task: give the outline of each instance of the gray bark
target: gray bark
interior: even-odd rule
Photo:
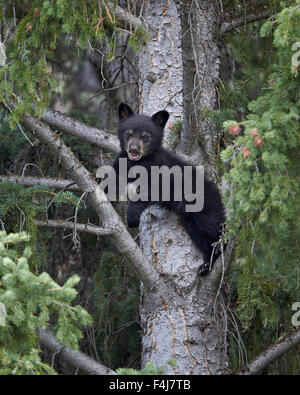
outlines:
[[[109,2],[108,4],[112,10],[114,14],[118,19],[119,21],[123,23],[125,27],[136,29],[141,26],[145,27],[145,26],[140,19],[118,6],[115,7],[113,3]]]
[[[169,125],[175,121],[182,119],[182,103],[183,99],[182,92],[182,59],[180,43],[180,22],[178,18],[177,11],[174,1],[160,1],[146,1],[144,4],[144,17],[150,27],[148,31],[151,36],[150,40],[144,45],[139,55],[140,107],[140,112],[150,115],[163,109],[167,110],[170,114]]]
[[[221,374],[227,372],[226,337],[226,322],[223,312],[223,299],[222,292],[218,292],[222,269],[217,271],[210,280],[211,275],[201,279],[197,275],[197,270],[202,260],[201,254],[192,243],[189,237],[179,223],[177,216],[154,206],[143,213],[140,224],[140,241],[143,252],[156,270],[165,280],[164,294],[142,288],[140,313],[143,332],[142,366],[150,359],[158,366],[165,366],[165,374]],[[140,58],[140,110],[149,115],[162,109],[167,109],[171,114],[170,123],[182,117],[183,107],[182,87],[185,83],[183,76],[182,53],[180,44],[181,36],[180,18],[175,2],[159,0],[154,2],[145,2],[144,17],[155,29],[150,30],[151,37],[144,46]],[[215,86],[216,77],[214,73],[208,85],[198,86],[200,95],[206,93],[205,102],[211,108],[215,106],[216,97]],[[205,71],[198,72],[203,77],[205,72],[213,73],[206,64]],[[200,33],[207,45],[210,36],[206,37],[201,29]],[[211,140],[212,131],[206,130],[207,141]],[[204,62],[208,51],[207,47],[201,54]],[[190,139],[189,135],[188,128],[185,135]],[[175,364],[168,364],[171,359]],[[199,80],[199,85],[204,81]]]
[[[141,246],[144,253],[152,263],[154,267],[166,281],[165,291],[163,295],[142,288],[141,305],[140,312],[143,331],[142,346],[143,344],[142,361],[143,365],[149,360],[154,361],[157,366],[165,366],[165,374],[183,374],[187,375],[196,374],[224,374],[227,370],[226,338],[224,310],[225,310],[222,292],[217,295],[217,291],[220,283],[220,277],[211,281],[210,276],[199,278],[196,272],[201,261],[199,253],[193,245],[189,238],[178,223],[178,218],[172,213],[166,213],[153,206],[149,211],[143,213],[140,229]],[[175,364],[167,364],[173,360]]]
[[[6,176],[0,175],[0,181],[3,180],[9,181],[13,183],[22,185],[28,187],[39,185],[43,185],[48,186],[55,189],[73,191],[80,191],[80,188],[73,181],[69,180],[65,180],[57,178],[53,178],[31,177],[25,177],[13,175]]]
[[[118,138],[110,133],[88,126],[81,122],[73,119],[72,118],[58,112],[48,109],[44,113],[42,119],[46,122],[51,126],[58,129],[66,132],[71,135],[79,138],[96,145],[108,150],[108,151],[119,152],[120,148]]]
[[[254,13],[248,14],[245,12],[244,16],[233,18],[230,20],[223,21],[222,26],[221,24],[220,34],[224,34],[233,30],[248,23],[254,22],[260,20],[268,18],[271,14],[270,10],[267,9],[257,13]]]
[[[71,230],[75,231],[88,233],[93,234],[99,236],[108,236],[112,235],[115,230],[116,229],[110,228],[103,228],[96,226],[92,224],[79,224],[79,223],[60,220],[46,220],[44,221],[40,220],[36,220],[36,224],[41,227],[58,228],[66,230]]]
[[[219,79],[219,73],[220,55],[218,46],[216,41],[218,22],[218,11],[216,1],[191,0],[177,1],[179,7],[182,27],[182,47],[184,86],[184,98],[183,105],[184,111],[183,124],[183,128],[181,136],[180,151],[183,155],[190,157],[195,162],[205,165],[208,172],[211,177],[215,178],[214,164],[218,137],[212,120],[210,111],[218,109],[218,95],[217,86]]]

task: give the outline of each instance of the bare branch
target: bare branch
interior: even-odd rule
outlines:
[[[73,181],[69,180],[65,180],[57,178],[52,178],[30,177],[25,177],[13,175],[5,176],[0,174],[0,180],[6,180],[16,184],[19,184],[28,187],[39,185],[43,185],[51,187],[55,189],[73,191],[80,191],[80,188]]]
[[[73,119],[58,112],[49,109],[44,112],[42,119],[51,126],[56,128],[69,134],[84,140],[90,143],[98,146],[109,151],[115,152],[119,152],[120,150],[119,142],[117,137],[111,134],[93,127],[88,126],[81,122]]]
[[[42,347],[48,350],[53,356],[59,353],[59,357],[61,358],[74,368],[79,369],[84,373],[90,375],[115,375],[116,373],[112,370],[79,351],[75,351],[69,348],[62,345],[56,340],[51,331],[42,328],[38,330],[38,338],[40,343]]]
[[[139,247],[132,238],[124,224],[100,187],[95,181],[87,170],[77,159],[72,152],[61,140],[57,134],[40,121],[29,115],[24,115],[22,122],[24,126],[31,130],[34,135],[43,143],[47,145],[60,161],[65,170],[68,171],[74,181],[82,191],[88,193],[88,198],[95,211],[101,219],[103,228],[107,228],[111,227],[117,230],[110,236],[120,254],[125,257],[137,275],[147,288],[156,289],[163,293],[165,288],[163,280],[154,268],[148,261]]]
[[[242,375],[253,375],[257,374],[261,371],[268,365],[280,357],[280,356],[294,347],[298,344],[300,344],[300,327],[294,331],[286,336],[281,340],[274,344],[248,364],[246,371],[240,372],[237,374]]]
[[[245,16],[238,17],[230,21],[224,21],[221,26],[220,31],[221,34],[224,34],[234,29],[247,23],[249,23],[268,18],[270,15],[270,10],[265,10],[263,11],[258,13],[254,13],[243,15]]]
[[[92,224],[80,224],[78,223],[61,220],[50,220],[44,221],[40,220],[36,220],[36,224],[41,227],[57,228],[75,230],[80,232],[84,232],[94,234],[98,236],[108,236],[113,234],[114,230],[114,229],[110,227],[108,228],[103,228],[96,226]]]
[[[121,23],[122,22],[125,26],[130,26],[136,29],[141,26],[143,26],[145,29],[146,27],[139,18],[138,18],[129,12],[125,10],[119,6],[116,6],[114,9],[114,13],[115,15]],[[112,7],[113,7],[111,4],[109,5]]]
[[[235,248],[235,240],[230,240],[227,244],[225,250],[218,258],[214,264],[213,269],[209,274],[207,277],[207,283],[208,281],[211,286],[221,286],[224,276],[227,267]]]

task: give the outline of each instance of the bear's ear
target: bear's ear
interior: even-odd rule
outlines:
[[[119,106],[118,110],[119,116],[119,120],[121,121],[127,119],[128,117],[133,115],[134,113],[131,108],[127,104],[123,103],[122,102]]]
[[[160,111],[156,113],[151,117],[154,122],[163,129],[167,122],[169,117],[169,113],[166,111]]]

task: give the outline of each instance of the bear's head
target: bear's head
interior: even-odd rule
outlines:
[[[166,111],[159,111],[152,116],[148,116],[140,114],[135,114],[127,104],[121,103],[119,107],[119,119],[118,136],[120,141],[121,149],[127,153],[128,157],[131,161],[137,161],[144,157],[151,156],[158,149],[162,142],[163,136],[163,131],[169,117],[169,113]]]

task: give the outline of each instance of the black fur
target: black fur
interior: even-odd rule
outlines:
[[[119,114],[120,122],[118,130],[118,135],[121,147],[121,151],[113,164],[117,174],[119,169],[118,158],[127,158],[128,172],[131,167],[137,165],[144,166],[150,175],[152,166],[160,166],[164,165],[171,167],[176,165],[182,168],[188,164],[163,148],[161,145],[163,136],[164,127],[168,119],[169,115],[166,111],[161,111],[150,117],[143,115],[134,114],[130,107],[125,104],[121,104],[119,108]],[[199,274],[207,274],[211,265],[217,257],[216,253],[212,256],[213,248],[211,244],[219,240],[221,229],[221,225],[225,220],[224,210],[219,191],[213,183],[205,178],[204,183],[204,206],[201,212],[186,212],[185,207],[186,201],[177,202],[172,199],[172,191],[170,201],[148,202],[139,201],[135,202],[129,201],[127,217],[129,227],[135,227],[139,225],[140,217],[143,211],[151,204],[158,204],[168,210],[174,212],[179,215],[182,224],[193,241],[202,252],[204,256],[204,262],[199,268]],[[151,190],[149,184],[149,195]]]

